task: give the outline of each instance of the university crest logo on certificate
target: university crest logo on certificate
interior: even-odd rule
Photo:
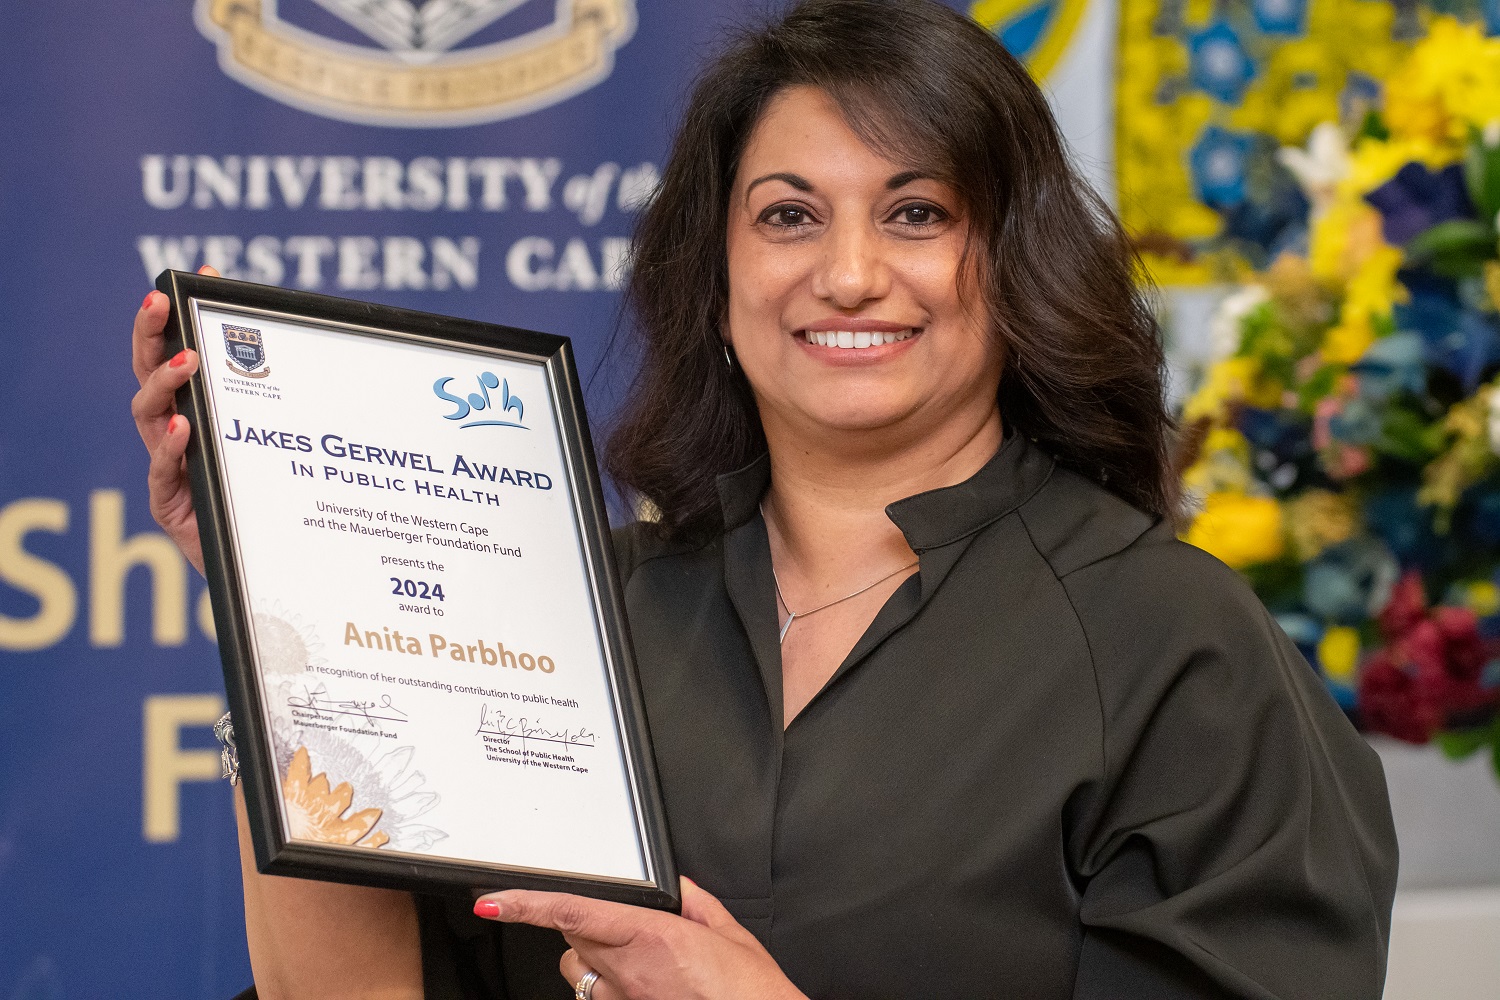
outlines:
[[[275,0],[196,0],[195,18],[201,32],[217,45],[220,65],[227,75],[273,99],[319,116],[367,124],[401,127],[459,126],[505,119],[550,106],[601,83],[613,70],[615,51],[632,37],[636,22],[634,0],[316,0],[318,5],[349,24],[379,46],[353,44],[311,32],[278,16]],[[491,38],[490,27],[510,12],[545,2],[555,4],[551,23],[518,35],[465,46],[475,35]]]
[[[229,356],[226,360],[227,367],[237,375],[248,378],[265,378],[270,374],[262,335],[259,330],[236,325],[222,324],[226,350]]]

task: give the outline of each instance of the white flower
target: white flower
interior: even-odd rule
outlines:
[[[1241,322],[1245,316],[1271,297],[1268,291],[1263,285],[1249,284],[1235,291],[1221,300],[1210,319],[1209,326],[1212,353],[1210,363],[1232,356],[1238,350],[1241,340]]]
[[[1311,215],[1315,219],[1322,215],[1332,203],[1338,182],[1346,176],[1350,166],[1346,140],[1339,126],[1331,122],[1325,122],[1315,127],[1310,134],[1306,148],[1282,147],[1278,152],[1278,160],[1293,173],[1312,206]]]

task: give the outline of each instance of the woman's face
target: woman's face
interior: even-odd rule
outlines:
[[[847,125],[834,102],[820,89],[804,86],[787,89],[775,97],[754,129],[738,167],[728,213],[727,257],[730,288],[726,336],[754,391],[769,435],[779,426],[797,434],[903,428],[924,436],[951,422],[976,426],[994,414],[1003,352],[989,328],[978,287],[960,271],[969,228],[956,190],[870,149]]]

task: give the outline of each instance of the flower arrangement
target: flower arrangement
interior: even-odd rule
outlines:
[[[1276,163],[1280,146],[1304,143],[1314,125],[1344,115],[1357,115],[1378,96],[1378,81],[1387,78],[1422,32],[1422,21],[1434,8],[1483,18],[1489,9],[1475,0],[1408,0],[1399,4],[1374,0],[1121,0],[1117,62],[1115,152],[1120,211],[1147,268],[1160,285],[1188,285],[1241,279],[1305,237],[1307,202],[1294,178]]]
[[[1297,178],[1308,204],[1307,253],[1286,252],[1220,306],[1213,328],[1217,356],[1183,410],[1191,456],[1184,482],[1198,509],[1184,536],[1243,572],[1358,726],[1418,744],[1434,740],[1455,757],[1488,749],[1500,774],[1500,317],[1500,41],[1451,19],[1436,18],[1428,34],[1383,82],[1381,104],[1354,121],[1320,123],[1304,148],[1283,148],[1278,159]]]

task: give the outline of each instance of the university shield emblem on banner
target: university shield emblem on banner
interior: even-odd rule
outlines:
[[[264,378],[270,374],[270,369],[266,365],[266,358],[262,336],[258,330],[249,328],[224,324],[223,328],[226,350],[229,356],[226,362],[228,367],[237,375],[252,378]]]
[[[465,125],[508,118],[551,105],[598,84],[612,72],[614,52],[630,38],[635,28],[634,0],[316,0],[317,4],[346,22],[374,44],[354,44],[320,35],[280,18],[274,0],[197,0],[195,14],[200,31],[218,46],[220,64],[226,74],[276,100],[325,117],[377,125],[420,127]],[[551,23],[512,37],[465,46],[475,35],[493,39],[491,25],[516,9],[551,3],[554,9]]]

